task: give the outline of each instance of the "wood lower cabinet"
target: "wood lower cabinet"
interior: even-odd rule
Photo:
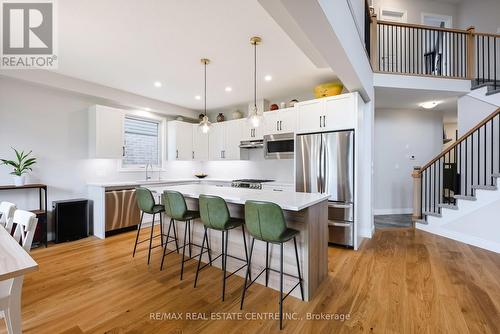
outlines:
[[[122,189],[118,190],[109,190],[105,192],[105,232],[113,231],[133,226],[138,225],[140,220],[140,210],[137,204],[135,193],[135,189]]]

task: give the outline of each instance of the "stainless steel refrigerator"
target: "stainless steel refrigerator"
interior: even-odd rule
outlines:
[[[337,131],[324,133],[297,135],[296,146],[296,191],[312,193],[326,193],[330,194],[328,208],[329,242],[351,247],[354,245],[354,140],[354,131]]]

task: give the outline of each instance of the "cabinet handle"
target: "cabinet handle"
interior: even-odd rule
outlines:
[[[279,121],[276,121],[276,130],[279,131]]]
[[[282,121],[279,121],[280,129],[281,132],[282,130]]]
[[[122,157],[125,157],[125,146],[122,146]]]
[[[196,152],[192,151],[192,158],[194,161],[195,157],[195,153]]]
[[[222,156],[225,160],[225,150],[223,150],[222,152]]]
[[[322,126],[322,116],[320,116],[320,129]]]
[[[281,192],[284,190],[280,189],[273,189],[273,191]]]
[[[177,149],[176,151],[176,159],[180,158],[179,157],[179,153]]]
[[[326,117],[327,116],[323,115],[323,127],[326,127]]]

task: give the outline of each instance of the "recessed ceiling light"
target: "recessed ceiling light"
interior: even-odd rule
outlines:
[[[154,86],[158,88],[161,87],[162,87],[162,83],[158,81],[155,81],[154,84]]]
[[[196,95],[195,98],[196,100],[200,100],[201,98],[201,96],[200,95]]]
[[[227,92],[231,92],[232,91],[232,87],[228,86],[226,87],[225,88],[226,93]]]
[[[431,109],[435,107],[442,102],[440,101],[428,101],[426,102],[420,103],[419,106],[425,109]]]
[[[271,75],[267,75],[264,77],[265,81],[271,81],[272,80],[272,76]]]

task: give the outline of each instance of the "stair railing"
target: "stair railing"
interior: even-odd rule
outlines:
[[[468,77],[470,63],[468,61],[471,46],[470,31],[457,29],[385,21],[377,21],[376,15],[371,16],[371,32],[370,51],[372,68],[376,72],[426,76],[433,76],[464,79]]]
[[[476,58],[475,67],[474,85],[478,86],[483,85],[489,85],[495,90],[500,89],[500,34],[478,33],[474,33],[475,39],[475,54]]]
[[[462,136],[455,142],[424,166],[415,168],[412,174],[413,180],[413,221],[418,220],[431,215],[440,216],[442,207],[455,207],[457,198],[471,198],[475,196],[476,189],[486,189],[495,187],[495,176],[500,174],[500,108],[499,108]]]

